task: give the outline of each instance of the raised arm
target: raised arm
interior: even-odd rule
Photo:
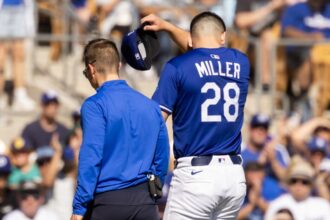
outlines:
[[[269,3],[262,7],[256,10],[250,11],[239,11],[236,16],[235,21],[237,27],[241,29],[248,28],[263,20],[264,19],[270,14],[274,11],[284,6],[285,5],[285,1],[281,0],[271,0],[273,1],[269,1]]]
[[[49,188],[53,187],[56,177],[59,171],[59,165],[61,161],[62,153],[62,147],[59,141],[59,135],[55,133],[53,136],[52,136],[50,145],[54,150],[54,154],[50,162],[48,169],[44,171],[46,171],[46,173],[44,172],[41,173],[43,178],[42,183],[44,186]]]
[[[189,32],[182,29],[166,21],[154,14],[150,14],[141,19],[141,23],[147,22],[151,24],[145,26],[143,30],[158,31],[166,31],[170,36],[173,41],[179,46],[181,50],[186,51],[193,46],[189,42]]]
[[[330,122],[328,119],[320,117],[316,117],[306,122],[292,132],[291,137],[293,144],[294,148],[300,152],[302,153],[306,153],[307,149],[305,144],[311,136],[313,132],[317,127],[322,126],[330,128]]]

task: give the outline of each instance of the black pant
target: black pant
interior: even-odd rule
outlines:
[[[158,213],[158,209],[156,205],[99,205],[93,207],[92,215],[91,220],[159,220],[160,218]]]
[[[156,203],[150,196],[147,183],[143,183],[138,185],[131,187],[119,190],[105,192],[96,195],[90,210],[84,219],[97,220],[158,220],[160,219]]]

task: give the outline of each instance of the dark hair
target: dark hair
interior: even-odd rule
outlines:
[[[326,132],[330,133],[330,128],[325,126],[319,126],[315,128],[313,132],[313,134],[314,136],[321,132]]]
[[[279,210],[275,213],[278,214],[284,213],[287,214],[291,217],[291,219],[295,220],[294,219],[293,214],[292,213],[289,209],[285,208],[283,208]]]
[[[118,71],[119,68],[120,58],[118,50],[114,42],[111,41],[106,39],[98,38],[100,39],[96,39],[89,41],[87,45],[85,46],[83,56],[83,60],[86,66],[89,64],[94,63],[95,65],[96,70],[101,73],[106,73],[107,70],[113,70]]]
[[[193,34],[197,31],[199,24],[204,21],[212,21],[216,23],[222,31],[223,32],[227,31],[226,30],[226,26],[222,18],[216,14],[212,12],[206,11],[207,12],[203,12],[195,16],[191,22],[190,27],[190,32]]]

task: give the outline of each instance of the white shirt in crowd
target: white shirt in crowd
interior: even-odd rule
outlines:
[[[285,208],[291,211],[293,215],[295,220],[330,220],[330,203],[324,199],[319,197],[310,197],[303,201],[298,202],[289,194],[285,194],[271,202],[265,216],[265,220],[273,220],[276,213],[281,209]]]
[[[21,210],[15,210],[11,212],[4,216],[3,220],[60,220],[56,215],[56,214],[44,207],[40,207],[35,217],[32,219],[25,216]]]
[[[72,178],[68,177],[64,177],[66,178],[57,178],[55,181],[53,191],[53,196],[48,202],[46,206],[54,212],[59,216],[61,220],[66,220],[70,219],[72,212],[72,203],[74,195],[75,187],[76,180]]]

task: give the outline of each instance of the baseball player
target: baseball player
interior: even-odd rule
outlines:
[[[241,129],[243,122],[244,107],[248,91],[249,71],[250,67],[248,59],[244,54],[236,50],[225,47],[226,27],[222,19],[214,13],[204,12],[194,17],[190,26],[190,34],[163,20],[153,15],[143,18],[141,22],[150,22],[144,29],[157,31],[162,30],[168,31],[172,37],[183,49],[188,49],[187,45],[191,45],[193,49],[169,61],[163,69],[158,86],[152,98],[159,103],[165,120],[172,114],[173,120],[174,142],[174,153],[176,160],[176,167],[174,171],[169,196],[164,215],[164,219],[176,220],[193,219],[235,219],[246,194],[246,183],[240,154],[241,136]]]

